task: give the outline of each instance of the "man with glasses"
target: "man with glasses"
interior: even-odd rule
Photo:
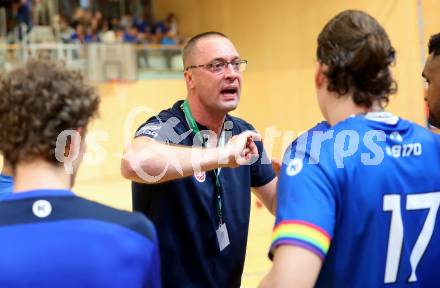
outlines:
[[[133,208],[148,215],[157,227],[161,253],[163,283],[165,287],[239,287],[244,264],[250,212],[250,190],[252,186],[254,193],[270,211],[274,211],[277,178],[265,153],[261,142],[253,142],[260,138],[251,125],[243,120],[228,114],[237,107],[241,93],[242,73],[245,69],[247,61],[241,59],[232,42],[223,34],[216,32],[206,32],[193,37],[183,49],[184,74],[187,88],[187,99],[176,103],[170,108],[149,119],[137,130],[135,138],[126,150],[121,166],[123,176],[133,181]]]

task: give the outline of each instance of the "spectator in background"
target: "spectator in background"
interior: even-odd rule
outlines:
[[[92,24],[92,22],[94,18],[91,12],[92,11],[86,10],[85,10],[83,15],[82,22],[81,22],[84,26],[85,27],[91,26]]]
[[[156,43],[167,45],[173,45],[180,44],[180,40],[178,34],[178,27],[176,15],[174,13],[170,13],[165,20],[160,21],[155,24],[153,31],[153,38]]]
[[[30,0],[19,0],[17,7],[16,15],[18,24],[21,25],[26,25],[26,32],[29,32],[32,28],[32,20],[31,9],[32,1]]]
[[[113,28],[115,31],[117,27],[120,26],[120,21],[121,23],[120,19],[116,18],[111,18],[110,23],[110,27],[114,27]]]
[[[148,20],[148,14],[146,13],[145,12],[141,18],[135,18],[133,23],[137,28],[140,33],[146,34],[150,34],[151,32],[151,28],[150,24]]]
[[[162,52],[165,58],[166,66],[170,71],[173,67],[172,61],[174,56],[180,54],[180,50],[172,49],[168,49],[166,48],[162,50]],[[173,46],[177,45],[177,44],[176,40],[172,37],[171,32],[172,31],[168,31],[162,38],[160,42],[161,45],[168,46]]]
[[[67,20],[64,16],[60,16],[59,21],[59,30],[57,31],[58,37],[59,40],[64,43],[69,43],[71,39],[71,37],[75,32],[75,31],[69,24]]]
[[[177,43],[178,41],[178,27],[177,18],[175,14],[173,13],[171,13],[167,16],[166,21],[167,33],[169,37],[174,38]]]
[[[138,39],[138,32],[137,27],[133,25],[129,29],[124,32],[123,41],[125,43],[130,43],[135,44],[139,42]]]
[[[75,31],[71,34],[70,41],[70,42],[77,43],[84,43],[85,41],[85,33],[83,25],[80,23],[78,23],[75,28]]]
[[[85,30],[84,41],[84,43],[88,43],[99,42],[100,40],[96,32],[93,28],[92,26],[87,26]]]
[[[152,43],[152,39],[151,28],[150,24],[148,20],[148,12],[144,12],[141,18],[135,18],[134,23],[138,30],[138,43],[141,44],[147,44]],[[143,68],[150,67],[148,51],[145,49],[141,49],[137,51],[137,59],[139,67]]]
[[[101,12],[100,11],[96,11],[93,17],[93,20],[98,24],[97,27],[98,28],[100,29],[102,25],[103,17]]]
[[[144,13],[142,17],[140,18],[135,18],[134,21],[133,25],[137,27],[138,31],[138,37],[139,43],[146,44],[151,43],[152,41],[152,37],[151,28],[150,24],[148,20],[148,13]]]
[[[103,21],[101,12],[97,11],[93,17],[92,16],[91,22],[91,26],[93,30],[97,33],[102,30],[103,30]]]
[[[99,37],[102,42],[106,43],[110,43],[115,42],[115,33],[111,28],[110,23],[108,19],[103,19],[102,22],[102,29],[99,30]]]
[[[164,35],[168,30],[168,28],[165,21],[159,21],[155,24],[153,33],[157,35]]]
[[[35,13],[34,17],[35,25],[49,25],[51,24],[50,20],[49,11],[50,10],[49,6],[50,4],[48,0],[36,0],[35,2],[35,6],[34,13]]]
[[[162,38],[160,41],[160,44],[163,45],[177,45],[177,41],[176,40],[172,35],[171,31],[168,31]]]
[[[105,18],[102,22],[102,29],[99,33],[99,36],[102,42],[107,43],[112,43],[116,42],[116,34],[112,27],[110,23],[110,20],[106,19]]]
[[[114,42],[118,43],[122,43],[124,40],[124,36],[125,32],[123,27],[121,26],[116,26],[116,29],[114,30],[115,36],[115,40]]]
[[[132,27],[133,25],[133,19],[132,15],[128,12],[124,14],[120,22],[120,24],[125,30],[126,31]]]
[[[164,23],[165,23],[165,27],[166,31],[165,33],[161,35],[160,43],[161,45],[170,46],[174,46],[180,43],[177,34],[177,21],[176,17],[174,13],[170,13],[167,17]],[[168,69],[172,69],[173,66],[172,61],[174,56],[180,54],[180,50],[170,49],[164,49],[163,52],[164,58],[165,56],[166,65]],[[163,29],[165,28],[161,28],[159,29]]]
[[[166,33],[167,33],[168,29],[165,22],[164,20],[156,22],[152,29],[152,37],[153,43],[155,43],[160,44],[161,40]]]
[[[84,14],[84,10],[80,7],[79,7],[75,10],[74,14],[72,18],[71,25],[74,29],[78,26],[76,25],[83,22]]]

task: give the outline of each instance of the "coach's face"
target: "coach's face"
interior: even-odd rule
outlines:
[[[235,61],[240,59],[239,55],[231,41],[226,38],[218,36],[213,36],[198,40],[192,65],[208,65],[203,68],[191,69],[189,73],[191,73],[190,81],[187,83],[199,100],[208,110],[225,113],[233,110],[237,107],[240,98],[242,77],[242,72],[237,71],[229,64],[222,67],[225,69],[216,69],[220,63]]]
[[[440,56],[434,56],[432,53],[427,60],[422,74],[425,79],[427,83],[427,92],[425,97],[429,110],[429,120],[430,124],[440,129]]]

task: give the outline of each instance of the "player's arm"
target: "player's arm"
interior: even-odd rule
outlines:
[[[272,181],[260,187],[256,187],[252,190],[257,197],[272,214],[275,215],[276,211],[277,195],[276,191],[278,179],[276,176]],[[272,168],[278,177],[281,167],[281,161],[272,157]]]
[[[140,257],[144,257],[148,258],[148,261],[141,261],[146,266],[140,271],[144,271],[143,283],[142,288],[158,288],[162,287],[161,272],[161,265],[159,247],[157,233],[153,223],[145,218],[145,215],[141,215],[139,221],[134,223],[133,227],[136,227],[138,232],[140,232],[148,239],[144,239],[149,242],[149,245],[145,245],[145,242],[142,242],[142,251],[139,251],[138,255],[143,255]],[[139,215],[136,211],[133,215]]]
[[[322,154],[319,164],[313,164],[309,160],[310,154],[306,151],[300,151],[304,158],[296,157],[297,148],[295,143],[286,151],[279,176],[277,191],[278,202],[277,206],[276,224],[273,230],[272,243],[269,255],[273,258],[273,266],[268,274],[261,283],[261,287],[313,287],[316,281],[330,245],[334,227],[336,201],[333,188],[334,184],[332,173],[329,168],[328,160],[332,154],[330,150]]]
[[[154,245],[153,252],[151,256],[152,258],[150,263],[152,263],[151,272],[151,273],[146,281],[148,283],[145,287],[152,288],[158,288],[162,287],[161,272],[161,265],[159,251],[159,245],[157,240],[157,236],[155,236],[155,240]]]
[[[273,179],[268,183],[262,186],[258,187],[254,187],[253,190],[254,193],[257,197],[272,214],[275,215],[276,211],[276,200],[277,202],[276,192],[278,177],[276,177]]]
[[[282,245],[276,249],[273,261],[273,265],[270,271],[263,279],[259,287],[264,288],[304,287],[314,287],[317,278],[322,265],[322,259],[309,250],[293,245]]]
[[[171,145],[165,144],[145,136],[137,137],[129,144],[124,153],[121,163],[121,172],[122,176],[130,180],[142,183],[160,183],[179,178],[186,177],[192,175],[199,170],[206,171],[222,167],[235,167],[249,162],[253,157],[258,155],[258,150],[253,140],[260,140],[262,136],[249,130],[231,138],[224,147],[212,148],[207,148],[189,147],[177,145]]]
[[[272,167],[277,176],[279,175],[281,169],[282,163],[279,159],[274,158],[273,157],[271,161]]]

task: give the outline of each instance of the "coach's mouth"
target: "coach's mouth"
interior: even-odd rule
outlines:
[[[238,95],[238,91],[239,93],[238,87],[234,86],[229,86],[231,87],[226,87],[224,88],[220,91],[221,95],[225,97],[226,98],[236,98]]]

